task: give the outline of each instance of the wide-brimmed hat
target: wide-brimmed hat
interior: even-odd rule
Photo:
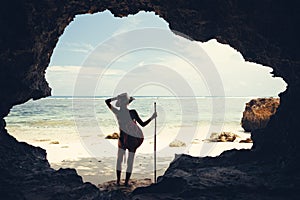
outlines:
[[[126,93],[123,93],[119,95],[118,94],[117,99],[116,106],[119,107],[120,107],[120,106],[125,104],[126,105],[130,103],[134,100],[136,99],[133,97],[128,97],[130,96]]]

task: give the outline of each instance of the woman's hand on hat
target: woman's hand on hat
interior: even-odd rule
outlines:
[[[118,97],[113,97],[112,96],[111,101],[114,101],[118,99]]]

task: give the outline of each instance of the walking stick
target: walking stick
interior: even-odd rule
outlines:
[[[154,133],[154,183],[158,182],[156,180],[156,118],[155,118]],[[154,112],[156,112],[156,102],[154,102]]]

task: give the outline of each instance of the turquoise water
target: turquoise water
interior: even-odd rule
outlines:
[[[104,102],[107,97],[87,97],[83,98],[61,97],[51,97],[35,101],[29,101],[23,105],[14,106],[9,115],[5,118],[6,120],[8,129],[12,129],[16,132],[22,132],[27,133],[24,129],[32,129],[28,134],[36,134],[41,129],[58,129],[67,130],[75,127],[79,133],[81,129],[87,129],[97,131],[98,134],[108,134],[114,131],[118,131],[115,118]],[[245,104],[253,97],[228,97],[224,98],[218,97],[199,97],[195,98],[185,97],[178,98],[172,97],[136,97],[136,100],[130,104],[130,108],[137,110],[141,118],[145,120],[149,118],[154,110],[153,103],[156,102],[158,115],[157,122],[157,127],[161,130],[165,128],[188,127],[198,126],[202,124],[217,124],[228,125],[236,128],[240,127],[240,123]]]
[[[62,164],[64,160],[75,159],[81,157],[114,157],[116,152],[117,144],[115,140],[104,140],[105,136],[114,132],[118,132],[118,126],[114,115],[107,107],[104,101],[108,97],[98,97],[94,98],[88,97],[75,98],[67,97],[51,97],[35,101],[29,101],[24,104],[13,107],[9,115],[5,118],[8,131],[19,140],[47,149],[48,158],[51,163],[59,163],[58,166]],[[245,148],[239,147],[239,143],[233,144],[223,144],[223,147],[214,148],[215,143],[208,146],[201,141],[210,137],[212,132],[230,131],[242,135],[243,130],[240,125],[242,114],[246,104],[253,97],[199,97],[195,98],[187,97],[137,97],[130,105],[130,109],[136,109],[142,119],[145,120],[151,116],[154,110],[154,102],[157,102],[157,149],[159,157],[164,158],[168,158],[170,162],[175,154],[186,153],[203,156],[210,155],[216,155],[226,149],[235,148]],[[153,152],[153,143],[154,123],[152,122],[142,129],[145,137],[143,145],[139,149],[139,154],[150,158]],[[170,148],[169,145],[173,140],[178,140],[185,143],[187,147],[177,148]],[[60,144],[54,145],[50,143],[56,141]],[[247,133],[244,137],[251,137]]]
[[[31,102],[13,107],[9,115],[5,118],[8,131],[19,140],[47,149],[47,158],[52,166],[56,169],[63,167],[74,167],[84,179],[95,184],[114,179],[115,165],[117,146],[117,141],[104,139],[106,135],[118,131],[117,123],[114,115],[107,107],[104,101],[106,97],[93,98],[89,97],[74,98],[68,97],[51,97]],[[228,149],[252,148],[250,144],[228,143],[205,143],[201,141],[209,137],[212,132],[231,131],[242,135],[243,130],[240,125],[242,114],[246,104],[253,97],[199,97],[195,98],[187,97],[138,97],[130,104],[130,108],[136,109],[142,119],[146,120],[153,113],[154,107],[152,103],[156,102],[158,115],[157,122],[157,175],[162,175],[173,159],[175,154],[185,153],[196,156],[215,156]],[[154,122],[142,129],[145,137],[144,142],[138,150],[134,165],[134,177],[153,177],[153,138]],[[185,147],[172,148],[168,145],[175,140],[179,140],[185,143]],[[50,144],[56,140],[57,144]]]

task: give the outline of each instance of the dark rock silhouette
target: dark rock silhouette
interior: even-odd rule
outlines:
[[[270,119],[271,116],[274,115],[280,103],[280,102],[279,98],[274,98],[270,97],[272,98],[264,98],[252,99],[250,102],[246,103],[246,105],[241,122],[241,125],[246,132],[250,132],[257,129],[265,128]]]
[[[279,199],[296,199],[299,192],[286,185],[292,181],[288,180],[291,176],[286,177],[279,182],[276,178],[278,173],[282,173],[280,169],[275,167],[277,163],[269,159],[264,162],[257,162],[255,154],[248,150],[232,150],[222,154],[216,158],[197,158],[186,155],[178,156],[170,165],[164,175],[158,178],[158,183],[145,188],[137,188],[132,194],[132,199],[201,199]],[[253,167],[258,167],[258,170],[253,170]]]
[[[273,68],[272,74],[276,77],[282,77],[288,84],[286,91],[280,94],[280,107],[265,128],[252,131],[253,146],[251,150],[229,151],[216,158],[195,158],[187,156],[180,157],[173,162],[163,177],[159,178],[158,183],[149,187],[135,190],[132,196],[153,199],[174,199],[176,194],[183,199],[295,199],[299,198],[300,138],[299,130],[300,96],[300,63],[299,26],[300,10],[299,1],[276,1],[262,0],[258,1],[214,0],[204,1],[192,0],[188,1],[182,0],[166,1],[146,0],[120,1],[94,0],[88,1],[72,0],[52,1],[10,0],[0,5],[0,126],[0,171],[1,175],[0,184],[0,195],[2,199],[116,199],[111,195],[104,196],[94,185],[84,184],[74,170],[60,170],[56,171],[50,168],[43,150],[17,141],[7,134],[4,120],[12,106],[23,103],[31,99],[37,99],[49,96],[51,91],[44,75],[54,48],[65,28],[73,19],[76,14],[95,13],[109,9],[116,17],[121,17],[136,13],[141,10],[148,11],[153,11],[168,22],[171,29],[185,34],[198,41],[206,41],[213,38],[240,51],[246,61],[256,62]]]
[[[146,179],[131,179],[129,183],[129,186],[125,186],[123,183],[126,181],[123,179],[121,180],[121,184],[119,185],[116,184],[116,180],[109,181],[98,185],[98,187],[103,194],[104,192],[106,196],[112,195],[115,199],[130,199],[131,192],[135,190],[136,188],[140,187],[144,187],[148,186],[152,184],[152,180],[148,178],[144,178]]]
[[[46,153],[43,149],[29,145],[25,143],[21,143],[4,131],[1,131],[0,144],[0,155],[1,159],[0,164],[0,173],[1,177],[0,184],[0,195],[1,199],[13,199],[15,200],[24,199],[78,199],[82,198],[89,199],[101,199],[102,197],[100,192],[97,187],[89,183],[83,183],[82,178],[78,175],[74,169],[63,169],[55,170],[51,168],[46,158]]]

